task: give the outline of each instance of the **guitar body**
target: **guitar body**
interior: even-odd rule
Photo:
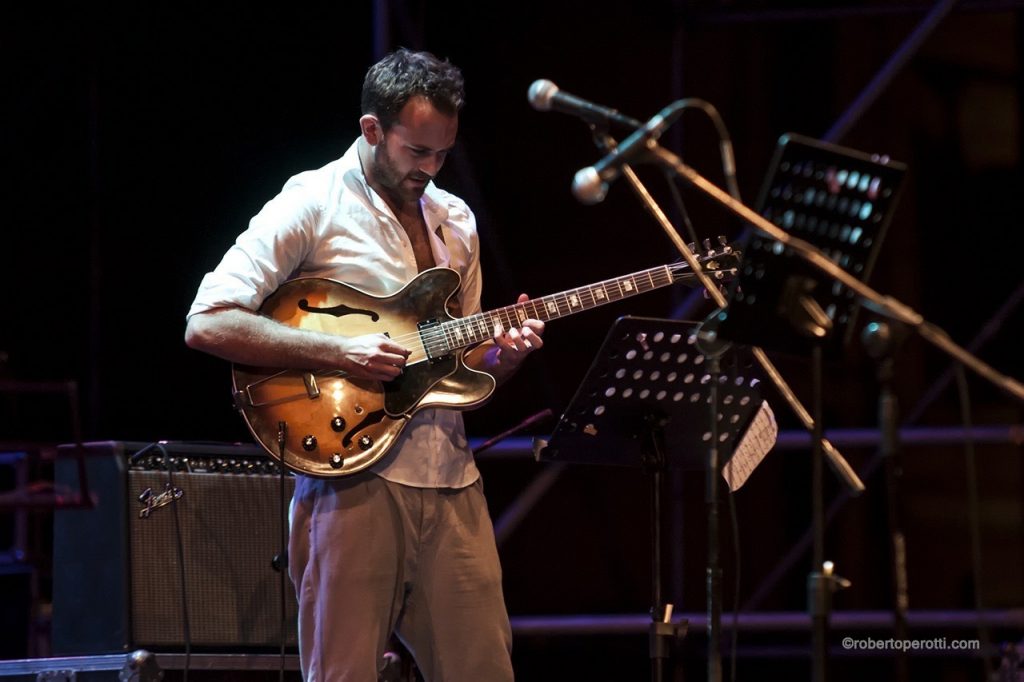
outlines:
[[[323,278],[300,278],[285,283],[260,307],[260,312],[287,326],[345,336],[382,333],[414,351],[402,375],[389,383],[344,377],[341,372],[279,369],[236,364],[232,368],[235,403],[257,441],[275,458],[299,473],[328,477],[353,474],[378,462],[388,451],[416,411],[431,407],[467,409],[487,401],[496,386],[491,375],[465,367],[462,348],[442,355],[435,350],[426,358],[422,339],[431,336],[434,323],[452,320],[445,307],[460,285],[459,273],[443,267],[424,271],[395,294],[382,298],[337,281]]]

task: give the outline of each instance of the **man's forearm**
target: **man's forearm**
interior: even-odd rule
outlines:
[[[232,362],[270,367],[315,368],[337,368],[341,360],[337,339],[327,334],[284,325],[274,320],[242,308],[222,308],[194,315],[189,319],[185,339],[188,346]]]

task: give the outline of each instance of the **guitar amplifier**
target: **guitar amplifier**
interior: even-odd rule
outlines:
[[[282,525],[281,473],[277,464],[256,446],[167,443],[98,442],[85,444],[87,482],[96,503],[92,509],[59,509],[54,520],[52,653],[60,655],[95,654],[133,649],[182,650],[187,643],[198,650],[278,650],[282,642],[282,573],[275,569],[281,553]],[[76,491],[79,485],[75,446],[61,446],[55,470],[55,484]],[[296,648],[297,609],[292,584],[284,574],[284,644]],[[294,478],[286,473],[283,504],[287,506],[294,488]]]

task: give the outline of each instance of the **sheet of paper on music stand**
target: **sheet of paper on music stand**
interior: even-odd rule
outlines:
[[[761,462],[777,441],[778,427],[773,413],[767,401],[764,401],[737,446],[732,456],[722,469],[722,475],[733,493],[742,486]]]

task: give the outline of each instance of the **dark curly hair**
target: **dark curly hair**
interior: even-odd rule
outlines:
[[[464,82],[461,70],[446,60],[442,61],[430,53],[399,48],[368,69],[363,85],[361,103],[363,113],[376,115],[385,131],[390,128],[409,99],[414,96],[424,96],[443,114],[455,116],[464,104]]]

